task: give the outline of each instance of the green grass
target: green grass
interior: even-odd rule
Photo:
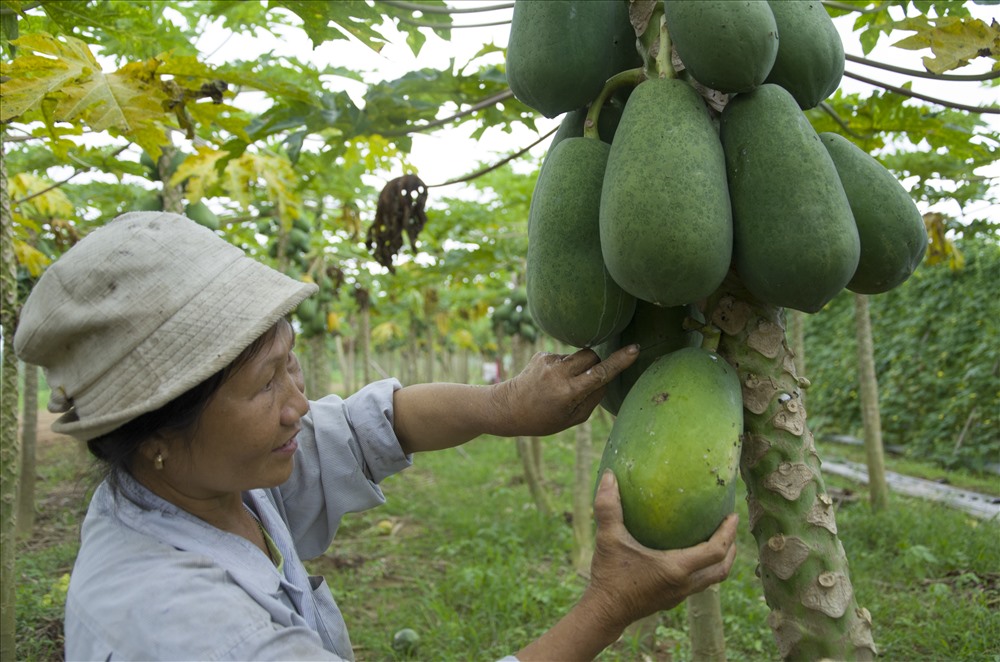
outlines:
[[[490,660],[514,652],[555,622],[579,597],[585,582],[571,569],[572,535],[568,520],[573,459],[572,432],[545,440],[545,478],[558,513],[548,519],[538,514],[523,483],[513,441],[485,437],[456,450],[418,456],[414,467],[385,481],[386,506],[346,518],[334,544],[324,556],[308,563],[312,571],[325,574],[347,621],[359,661],[405,659],[392,648],[392,634],[406,626],[420,633],[420,644],[412,659],[441,661]],[[837,519],[859,605],[872,611],[875,639],[884,660],[1000,661],[1000,527],[940,506],[893,495],[888,513],[873,514],[863,498],[841,502]],[[72,565],[87,480],[76,451],[62,447],[39,458],[39,530],[33,539],[23,542],[18,557],[18,660],[61,660],[62,578]],[[737,561],[721,592],[729,660],[773,660],[779,658],[767,621],[768,611],[756,573],[755,543],[746,528],[746,504],[737,498],[742,518]],[[657,616],[630,632],[600,657],[602,661],[690,659],[684,605]],[[864,488],[828,475],[827,485],[864,495]],[[596,418],[594,441],[598,447],[606,436],[606,422]],[[952,471],[944,474],[955,485],[961,480]]]

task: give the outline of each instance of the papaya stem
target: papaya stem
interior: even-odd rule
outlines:
[[[656,54],[655,63],[658,77],[670,79],[676,77],[676,73],[673,67],[671,55],[672,47],[664,16],[660,14],[659,21],[659,46]]]
[[[607,80],[602,90],[590,105],[584,124],[584,137],[595,139],[600,139],[598,128],[598,120],[600,112],[607,100],[618,90],[625,87],[634,87],[647,78],[642,67],[619,72]]]
[[[707,323],[697,330],[702,334],[702,339],[701,348],[713,352],[717,352],[718,350],[721,338],[721,329],[713,324]]]

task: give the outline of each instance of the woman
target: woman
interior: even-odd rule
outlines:
[[[380,480],[410,465],[412,453],[453,447],[480,435],[546,435],[584,421],[602,397],[604,384],[635,360],[637,348],[622,349],[601,363],[589,349],[567,356],[537,354],[519,376],[496,385],[424,384],[402,387],[393,379],[375,382],[345,400],[332,395],[311,403],[306,399],[291,326],[284,317],[317,288],[257,263],[210,231],[181,216],[165,213],[127,213],[89,235],[46,270],[24,305],[14,344],[19,358],[44,367],[52,395],[49,408],[64,412],[52,428],[85,441],[108,470],[88,509],[66,602],[66,658],[75,659],[354,659],[344,620],[322,578],[308,576],[301,560],[320,555],[329,547],[343,515],[381,504]],[[614,476],[603,476],[594,501],[598,530],[591,580],[579,603],[545,634],[516,653],[519,660],[588,659],[614,641],[629,623],[656,610],[674,607],[689,594],[726,578],[734,556],[735,518],[725,521],[711,541],[687,550],[657,552],[640,547],[624,529]]]

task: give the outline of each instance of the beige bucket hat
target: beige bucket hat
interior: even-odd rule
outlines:
[[[142,414],[157,409],[228,365],[239,353],[317,289],[316,285],[293,279],[250,258],[210,230],[180,215],[162,212],[128,212],[92,232],[50,266],[36,284],[23,307],[14,339],[14,350],[20,359],[43,368],[52,393],[49,410],[64,413],[53,425],[53,430],[85,441],[106,434]]]

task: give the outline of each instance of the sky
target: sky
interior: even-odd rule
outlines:
[[[426,31],[430,36],[416,59],[401,36],[377,54],[359,43],[345,40],[325,43],[313,51],[308,40],[301,37],[278,39],[266,33],[233,36],[216,46],[210,43],[223,37],[207,32],[198,46],[202,52],[216,51],[209,63],[221,63],[234,52],[244,59],[252,52],[288,53],[304,60],[343,65],[369,72],[371,79],[389,80],[421,67],[445,68],[452,58],[459,64],[467,63],[485,42],[506,47],[509,25],[452,29],[451,41],[445,41]],[[558,119],[538,117],[537,133],[522,127],[509,135],[498,129],[490,129],[476,145],[472,141],[473,122],[431,135],[414,134],[410,159],[424,183],[433,185],[468,174],[482,161],[494,161],[529,144],[558,124]],[[996,103],[1000,98],[999,88],[985,89],[975,84],[933,81],[896,74],[848,62],[848,69],[865,76],[896,85],[911,80],[915,91],[968,104]],[[869,58],[913,69],[921,69],[920,58],[930,51],[907,51],[889,47],[890,42],[884,36]],[[452,17],[456,26],[509,20],[512,10],[506,8],[485,13],[457,14]],[[861,56],[863,52],[851,29],[852,17],[836,20],[847,53]],[[1000,18],[1000,7],[970,4],[973,14],[988,21]],[[453,0],[448,4],[462,8],[505,5],[495,0]],[[359,103],[365,86],[352,81],[338,79],[335,84],[340,85]],[[844,77],[840,88],[848,93],[870,91],[872,86]],[[967,210],[970,216],[987,215],[1000,220],[1000,209],[984,205]],[[433,189],[435,197],[462,196],[462,184]],[[961,73],[978,73],[989,69],[989,60],[981,57]],[[956,216],[962,212],[955,203],[942,203],[932,209]],[[547,145],[547,140],[531,151],[535,157],[542,157]],[[996,166],[984,173],[1000,179],[1000,167]],[[998,115],[985,115],[1000,131]],[[499,62],[501,55],[493,54],[492,61]]]

